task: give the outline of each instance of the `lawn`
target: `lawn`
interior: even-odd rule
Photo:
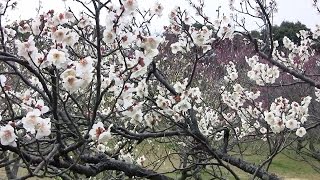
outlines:
[[[319,166],[320,162],[310,158],[307,162],[298,155],[293,151],[286,150],[286,151],[278,155],[274,158],[270,167],[270,172],[274,173],[283,179],[294,180],[320,180],[320,174],[311,167],[308,163],[313,163]],[[179,161],[176,157],[172,156],[170,160],[168,159],[164,159],[163,163],[159,166],[156,165],[152,166],[148,162],[153,162],[153,159],[157,159],[164,155],[165,151],[158,146],[159,149],[144,144],[142,149],[140,149],[143,153],[137,155],[137,157],[142,154],[146,155],[147,160],[146,164],[150,165],[149,168],[153,167],[157,167],[159,172],[168,172],[173,170],[172,163],[178,167]],[[244,154],[244,159],[249,162],[257,164],[261,163],[261,159],[262,160],[266,158],[262,155],[254,155]],[[232,166],[232,169],[238,174],[241,179],[251,179],[252,175],[244,173],[244,172],[237,168]],[[210,174],[203,172],[201,176],[203,180],[211,179]],[[0,180],[5,179],[5,173],[4,168],[0,168]],[[167,175],[178,180],[179,174],[175,173],[171,173]],[[19,174],[22,175],[26,173],[25,169],[20,169]],[[231,175],[224,178],[228,179],[234,179]],[[36,180],[41,178],[31,178],[29,179]],[[101,177],[101,174],[98,176]]]

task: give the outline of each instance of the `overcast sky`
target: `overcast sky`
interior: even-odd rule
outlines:
[[[306,25],[310,28],[314,28],[316,24],[320,24],[320,16],[312,6],[312,0],[278,0],[278,8],[279,10],[277,14],[275,14],[274,23],[279,25],[283,20],[296,22],[299,21]],[[188,8],[188,3],[184,0],[138,0],[140,5],[144,8],[151,6],[156,2],[161,2],[165,8],[162,19],[157,19],[156,23],[159,28],[168,23],[167,19],[167,15],[170,11],[170,10],[176,6],[179,6],[183,8]],[[9,19],[24,19],[33,17],[37,14],[35,10],[39,5],[39,0],[18,0],[18,9],[14,12],[10,12]],[[227,14],[231,12],[228,11],[228,4],[229,0],[205,0],[206,5],[205,10],[206,14],[210,17],[216,17],[216,10],[218,6],[222,6],[222,11]],[[54,9],[63,11],[66,5],[60,0],[41,0],[43,1],[42,5],[43,7],[42,11],[46,11],[50,9]],[[72,4],[72,0],[67,0],[67,5],[72,5],[71,9],[79,9],[76,5]],[[248,25],[254,29],[254,24],[255,24],[252,20],[248,20]]]

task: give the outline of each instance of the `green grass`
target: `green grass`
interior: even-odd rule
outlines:
[[[308,180],[320,180],[320,174],[313,169],[309,164],[310,163],[316,164],[320,167],[320,162],[312,158],[308,158],[308,163],[304,160],[298,155],[293,151],[286,150],[278,155],[274,158],[270,167],[270,172],[274,173],[283,179]],[[153,147],[149,144],[145,143],[140,145],[143,147],[138,147],[138,152],[137,157],[143,154],[146,156],[147,160],[146,165],[154,161],[157,157],[161,157],[165,155],[165,151],[163,145],[157,148]],[[178,168],[179,160],[174,154],[171,158],[171,163],[167,158],[159,167],[158,172],[169,172],[173,170],[172,162]],[[256,155],[244,154],[244,159],[249,162],[259,164],[266,158],[263,151],[259,151],[260,155]],[[232,169],[236,172],[240,179],[251,179],[252,175],[246,173],[236,167],[230,165]],[[201,174],[202,180],[212,179],[211,175],[203,171]],[[180,174],[176,173],[169,173],[167,175],[175,179],[179,178]],[[1,180],[1,177],[5,177],[5,173],[4,168],[0,168],[0,180]],[[20,169],[19,174],[22,175],[26,173],[25,169]],[[234,179],[231,174],[227,174],[225,178],[228,179]],[[32,178],[32,180],[36,180],[41,178]],[[171,148],[166,146],[169,150]],[[152,170],[151,166],[148,167]],[[250,149],[249,151],[246,153],[250,153]]]

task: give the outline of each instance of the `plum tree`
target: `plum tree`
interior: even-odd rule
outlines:
[[[163,14],[164,7],[159,3],[147,10],[141,10],[138,0],[93,0],[87,1],[75,0],[71,2],[82,6],[81,13],[77,13],[72,7],[40,13],[36,18],[5,24],[1,21],[0,83],[1,91],[0,121],[1,157],[0,167],[5,167],[8,179],[26,179],[32,177],[43,177],[67,179],[87,178],[120,179],[130,178],[171,179],[175,175],[181,179],[201,179],[202,174],[221,179],[231,176],[235,179],[240,179],[235,167],[251,175],[252,179],[280,179],[277,175],[268,171],[272,161],[278,154],[299,142],[299,149],[304,148],[303,140],[320,125],[319,116],[315,110],[320,98],[318,67],[318,57],[312,45],[320,34],[320,30],[300,30],[296,42],[287,37],[281,37],[283,47],[279,47],[279,42],[274,40],[273,25],[270,19],[277,7],[276,0],[248,0],[230,1],[230,8],[233,12],[233,16],[221,15],[219,7],[215,18],[206,16],[203,1],[188,1],[195,15],[180,7],[173,8],[169,14],[169,22],[160,35],[153,32],[149,24]],[[265,29],[263,39],[256,39],[246,27],[240,16],[250,16],[260,22]],[[258,164],[251,163],[243,157],[244,151],[254,144],[265,150],[264,159]],[[1,0],[1,20],[10,9],[17,5],[13,0]],[[298,86],[306,91],[292,95],[290,89]],[[20,167],[27,172],[19,178],[17,172]],[[314,143],[309,148],[316,152]]]

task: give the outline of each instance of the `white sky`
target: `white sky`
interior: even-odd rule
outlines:
[[[278,0],[278,8],[279,10],[274,19],[274,24],[280,24],[283,20],[296,22],[299,21],[306,25],[310,28],[314,28],[316,24],[320,24],[320,16],[312,6],[312,0]],[[179,6],[183,8],[188,8],[188,3],[184,0],[139,0],[139,5],[144,8],[151,7],[156,2],[160,2],[165,8],[162,18],[156,20],[155,25],[161,28],[168,23],[167,19],[167,15],[170,11],[170,10],[176,6]],[[33,17],[37,14],[35,10],[39,5],[39,0],[18,0],[18,9],[14,12],[10,12],[9,18],[10,20],[19,19],[25,19]],[[229,15],[228,4],[229,0],[205,0],[205,10],[206,14],[210,17],[216,17],[216,10],[218,6],[222,6],[222,11]],[[46,11],[50,9],[61,10],[62,12],[65,8],[65,4],[60,0],[42,0],[42,4],[43,8],[42,11]],[[79,10],[79,7],[72,2],[72,0],[67,0],[68,5],[72,5],[71,9],[76,9],[75,11]],[[255,23],[251,20],[247,20],[250,29],[254,29],[254,25]]]

